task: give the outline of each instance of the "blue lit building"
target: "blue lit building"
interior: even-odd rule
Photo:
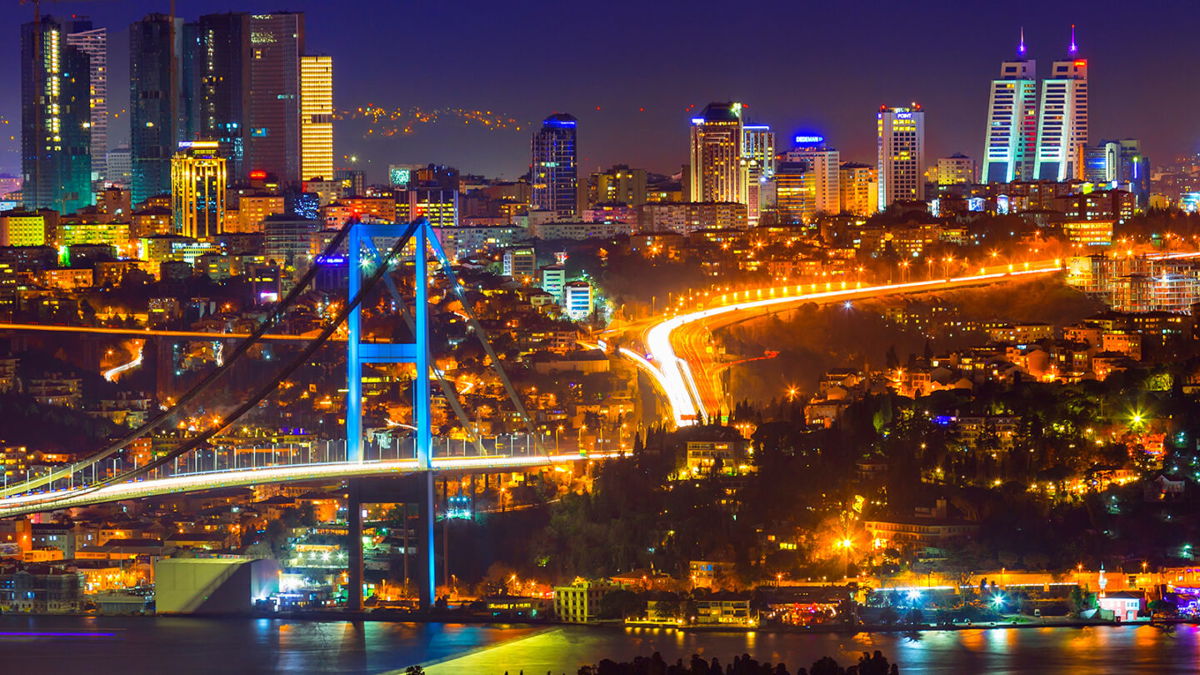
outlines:
[[[67,214],[92,203],[91,177],[92,165],[91,157],[90,60],[86,52],[67,42],[68,29],[54,17],[44,16],[39,23],[30,22],[21,26],[21,146],[24,207],[29,210],[48,208]]]
[[[548,117],[543,121],[542,126],[533,136],[530,181],[532,189],[532,203],[534,208],[554,212],[556,220],[568,221],[578,219],[578,163],[576,128],[577,120],[572,115],[559,113]]]

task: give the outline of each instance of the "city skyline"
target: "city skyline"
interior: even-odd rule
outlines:
[[[629,22],[617,44],[643,51],[652,76],[640,65],[621,87],[614,79],[620,69],[591,67],[551,93],[509,85],[526,79],[506,52],[487,59],[487,72],[513,75],[489,77],[466,96],[456,74],[478,50],[451,39],[432,66],[399,77],[396,96],[377,86],[381,68],[370,40],[345,40],[348,31],[368,38],[376,29],[352,24],[315,3],[297,2],[285,9],[307,13],[310,24],[321,26],[305,35],[308,53],[330,54],[339,64],[334,107],[341,109],[372,103],[386,107],[457,108],[485,110],[520,120],[520,127],[488,132],[484,127],[449,123],[418,126],[413,134],[363,140],[364,122],[342,121],[337,128],[337,162],[355,153],[373,181],[382,181],[388,163],[446,163],[470,172],[515,178],[527,168],[523,157],[532,123],[554,112],[570,113],[580,119],[580,169],[585,173],[620,162],[658,172],[675,172],[687,161],[686,120],[709,100],[739,100],[747,106],[747,122],[768,124],[784,137],[796,131],[818,131],[843,152],[843,160],[868,161],[873,155],[872,113],[880,104],[918,100],[930,111],[927,159],[959,152],[980,160],[980,133],[987,114],[988,85],[998,61],[1012,58],[1023,25],[1029,57],[1048,63],[1066,57],[1071,17],[1067,6],[1040,12],[1036,21],[988,20],[989,8],[940,12],[936,24],[962,13],[977,15],[971,46],[949,60],[930,53],[929,45],[899,45],[871,21],[853,30],[864,37],[852,41],[863,58],[819,61],[787,50],[785,43],[764,35],[762,47],[776,57],[760,68],[731,72],[710,53],[696,55],[694,62],[656,55],[664,46],[677,43],[676,31],[660,31],[665,39],[651,44],[636,39],[651,29],[651,16]],[[1198,124],[1184,116],[1155,120],[1155,103],[1169,90],[1183,111],[1196,93],[1169,89],[1171,74],[1145,70],[1156,54],[1165,62],[1181,61],[1163,56],[1173,45],[1168,11],[1117,22],[1092,12],[1078,27],[1079,55],[1092,62],[1092,138],[1141,137],[1148,155],[1163,162],[1194,147]],[[108,28],[110,83],[125,82],[129,23],[161,8],[149,3],[132,3],[119,8],[64,4],[49,8],[57,14],[90,11],[94,25]],[[450,16],[444,8],[416,7],[410,12],[413,23],[440,26],[447,20],[461,20],[462,32],[481,31],[475,11]],[[519,7],[508,20],[518,32],[534,29],[544,21]],[[15,139],[0,143],[0,171],[16,173]],[[183,19],[231,9],[216,2],[178,10]],[[833,33],[850,18],[824,8],[820,17]],[[111,111],[126,109],[126,87],[110,86]],[[587,37],[571,47],[581,59],[603,47]],[[0,9],[0,14],[16,22],[29,22],[28,7]],[[128,132],[119,119],[113,119],[110,146],[125,141]],[[1164,39],[1140,41],[1137,25],[1163,30]],[[0,110],[13,129],[20,112],[10,100]],[[521,67],[534,75],[561,68],[558,63]],[[0,74],[0,85],[12,86],[15,68]],[[796,89],[794,72],[802,72],[809,85]],[[717,29],[708,22],[700,22],[703,35]],[[880,8],[880,25],[889,12]],[[916,11],[930,21],[931,11]]]

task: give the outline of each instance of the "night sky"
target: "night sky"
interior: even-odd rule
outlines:
[[[773,125],[781,140],[798,130],[821,133],[850,160],[874,162],[874,110],[918,100],[927,110],[927,159],[960,151],[979,159],[989,81],[1014,50],[1019,27],[1024,26],[1030,53],[1044,74],[1051,60],[1065,57],[1070,23],[1077,23],[1081,56],[1090,59],[1092,138],[1139,137],[1156,165],[1197,147],[1200,135],[1200,45],[1195,36],[1200,6],[1195,0],[1124,2],[914,2],[910,0],[761,3],[697,0],[690,2],[381,1],[203,2],[178,0],[177,13],[189,19],[214,11],[305,11],[308,52],[332,54],[335,60],[335,103],[340,110],[367,104],[401,108],[489,110],[522,126],[494,131],[449,114],[390,138],[364,138],[365,122],[341,122],[337,128],[338,154],[356,154],[372,180],[383,180],[387,163],[448,163],[468,172],[513,178],[527,170],[530,124],[555,111],[569,112],[580,118],[581,167],[587,171],[621,162],[661,172],[675,172],[687,159],[687,107],[717,100],[738,99],[749,105],[748,120]],[[45,12],[87,14],[110,31],[110,111],[122,108],[127,97],[127,25],[150,11],[167,11],[167,2],[101,0],[42,4]],[[0,115],[10,120],[0,141],[0,171],[18,172],[17,140],[19,132],[18,25],[32,19],[32,8],[10,0],[0,5],[4,67],[0,69]],[[123,139],[123,118],[110,122],[110,146]]]

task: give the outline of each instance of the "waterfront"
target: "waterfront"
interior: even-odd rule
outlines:
[[[305,672],[384,673],[421,663],[430,675],[526,673],[574,674],[581,664],[605,658],[624,660],[658,651],[669,661],[695,653],[724,660],[745,652],[761,660],[785,661],[792,671],[830,654],[846,666],[863,651],[879,649],[905,673],[1082,673],[1193,673],[1200,649],[1200,628],[1181,624],[1173,634],[1151,626],[1104,626],[1081,628],[988,629],[913,633],[861,634],[685,633],[661,629],[605,629],[571,626],[482,625],[164,617],[34,617],[0,616],[0,660],[10,672],[53,672],[85,668],[96,673],[165,672]]]

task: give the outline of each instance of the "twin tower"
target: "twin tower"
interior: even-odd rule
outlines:
[[[1026,47],[1022,28],[1016,59],[1003,62],[999,78],[992,81],[982,166],[982,181],[988,183],[1011,182],[1015,180],[1041,180],[1064,181],[1084,177],[1084,149],[1088,142],[1088,62],[1079,58],[1073,25],[1066,59],[1053,62],[1049,76],[1042,80],[1039,98],[1035,61],[1026,57]]]

